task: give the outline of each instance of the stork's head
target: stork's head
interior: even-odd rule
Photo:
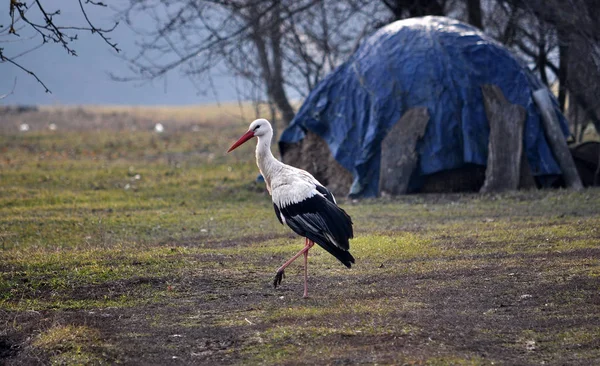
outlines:
[[[253,137],[258,137],[266,135],[273,132],[272,128],[269,122],[265,119],[257,119],[251,123],[247,132],[243,135],[231,146],[227,152],[229,152],[233,150],[247,141]]]

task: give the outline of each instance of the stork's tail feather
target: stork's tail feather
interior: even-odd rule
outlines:
[[[351,268],[351,264],[353,264],[355,263],[355,259],[354,258],[350,253],[350,252],[345,251],[347,252],[341,252],[344,254],[340,256],[336,256],[346,267]]]
[[[319,235],[314,235],[314,233],[309,232],[305,234],[309,239],[316,243],[328,252],[335,257],[343,264],[350,269],[353,263],[355,263],[355,260],[351,253],[348,250],[342,249],[338,246],[332,243],[323,236]]]

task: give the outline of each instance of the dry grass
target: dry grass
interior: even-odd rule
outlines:
[[[9,134],[19,132],[20,125],[27,124],[30,132],[43,131],[49,131],[52,124],[57,131],[83,131],[96,130],[131,131],[152,131],[156,123],[161,123],[167,131],[199,131],[201,126],[221,127],[226,126],[245,126],[257,116],[271,116],[266,105],[259,106],[258,111],[251,103],[226,103],[221,105],[198,105],[178,107],[166,106],[95,106],[91,105],[81,106],[41,106],[36,109],[18,112],[16,107],[0,107],[0,133]]]
[[[63,106],[43,106],[39,109],[43,111],[57,112],[78,109],[82,109],[98,115],[125,114],[140,119],[146,119],[156,121],[170,121],[182,123],[195,123],[206,124],[208,123],[219,124],[225,121],[237,121],[241,120],[246,121],[255,117],[257,113],[255,106],[248,102],[240,103],[225,103],[218,105],[214,104],[179,106],[131,106],[109,105]],[[268,109],[265,105],[259,105],[258,114],[265,115],[269,114]]]

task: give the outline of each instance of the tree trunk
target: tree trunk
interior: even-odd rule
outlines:
[[[268,91],[270,97],[281,111],[285,125],[289,124],[293,118],[295,114],[286,94],[284,86],[283,67],[281,43],[282,34],[281,33],[281,10],[279,5],[273,10],[273,20],[270,27],[270,34],[272,58],[272,71],[269,90]],[[279,4],[279,0],[274,0]]]
[[[583,110],[579,105],[575,96],[573,92],[569,92],[566,97],[568,101],[568,109],[565,115],[570,126],[576,143],[581,142],[583,133],[585,129],[588,118]]]
[[[444,15],[444,5],[445,1],[441,0],[381,0],[384,4],[392,13],[395,20],[403,19],[406,17],[418,17],[428,15],[435,15],[440,16]]]
[[[568,43],[568,38],[558,32],[559,54],[559,70],[557,75],[559,83],[559,88],[558,101],[560,108],[563,113],[565,112],[566,101],[567,83],[568,77],[567,73],[568,67],[568,52],[569,48]]]
[[[283,81],[281,78],[277,78],[272,84],[268,92],[270,97],[273,101],[281,113],[284,125],[287,125],[291,122],[295,115],[295,113],[291,105],[287,96],[283,85]]]
[[[548,77],[546,71],[546,66],[548,62],[546,51],[546,46],[545,35],[541,35],[539,39],[537,44],[538,50],[536,64],[538,70],[540,74],[540,77],[542,81],[546,86],[550,87]],[[544,27],[540,27],[540,33],[544,32]]]
[[[467,2],[468,20],[470,24],[480,29],[483,29],[481,7],[480,0],[468,0]]]
[[[267,16],[266,22],[267,26],[263,27],[260,23],[262,19],[258,19],[257,15],[251,18],[254,20],[252,27],[252,40],[257,50],[259,61],[261,68],[261,74],[266,86],[267,94],[269,98],[277,107],[280,111],[285,125],[289,124],[293,118],[295,114],[293,109],[286,94],[284,86],[284,79],[282,71],[283,66],[281,45],[281,10],[279,6],[275,6]],[[269,35],[268,37],[271,54],[271,60],[269,56],[268,44],[263,36],[265,33]],[[279,2],[279,0],[273,1]]]

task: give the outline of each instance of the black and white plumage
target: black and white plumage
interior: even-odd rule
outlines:
[[[337,206],[332,194],[322,186],[318,185],[314,187],[318,193],[299,202],[292,202],[286,205],[279,205],[274,203],[275,211],[281,223],[287,225],[296,233],[301,236],[309,239],[318,244],[338,259],[345,265],[350,268],[354,260],[349,251],[349,239],[353,237],[352,223],[351,219],[346,212]]]
[[[306,238],[306,246],[279,269],[273,285],[277,286],[282,280],[285,267],[298,257],[303,254],[305,259],[305,298],[307,294],[307,258],[308,250],[316,243],[338,259],[346,266],[350,268],[355,261],[349,250],[349,241],[353,236],[352,220],[348,214],[336,204],[333,194],[306,171],[285,164],[277,160],[272,154],[270,146],[273,135],[273,131],[269,122],[264,119],[256,119],[250,126],[247,132],[235,143],[231,147],[228,152],[236,148],[253,137],[257,137],[256,158],[259,169],[265,180],[267,188],[272,197],[276,215],[280,222],[287,225],[297,234]]]

